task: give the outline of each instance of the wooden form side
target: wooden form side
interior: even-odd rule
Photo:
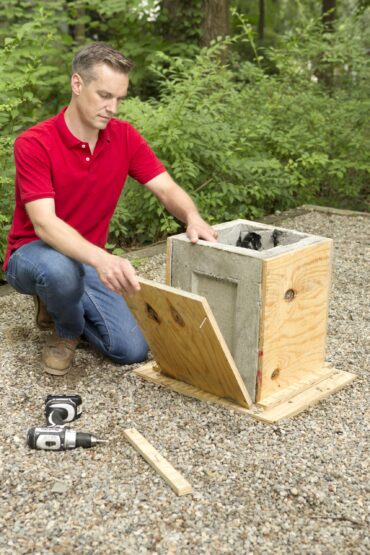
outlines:
[[[275,393],[263,399],[257,403],[257,406],[265,408],[265,409],[274,407],[302,392],[321,382],[333,374],[335,370],[327,365],[324,365],[324,367],[313,372],[309,375],[305,376],[302,380],[291,384],[291,385],[279,390]]]
[[[283,255],[264,260],[262,274],[262,312],[260,332],[259,363],[256,400],[260,402],[297,383],[307,381],[324,367],[331,261],[331,240],[322,239],[323,241]]]
[[[125,296],[126,301],[138,322],[156,361],[165,375],[192,385],[202,390],[222,398],[230,399],[245,407],[251,406],[252,402],[210,308],[205,298],[140,278],[141,290],[132,297]]]

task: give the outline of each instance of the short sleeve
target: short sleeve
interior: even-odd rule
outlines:
[[[14,149],[14,153],[16,169],[16,181],[21,200],[24,204],[36,200],[43,198],[55,198],[55,192],[52,184],[50,163],[47,155],[44,149],[36,139],[19,137],[15,142]]]
[[[135,128],[128,124],[128,140],[130,156],[129,159],[129,167],[128,171],[129,175],[140,183],[145,184],[158,175],[166,171],[165,166],[160,161],[151,149],[145,140]]]

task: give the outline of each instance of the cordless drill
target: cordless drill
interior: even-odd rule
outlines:
[[[82,400],[80,396],[76,394],[69,394],[65,395],[48,395],[45,401],[45,414],[47,421],[47,427],[35,427],[28,430],[27,435],[27,445],[33,449],[54,450],[63,450],[72,449],[78,447],[92,447],[99,443],[106,443],[106,441],[98,439],[91,434],[83,432],[77,432],[65,426],[65,424],[79,418],[82,413]]]
[[[77,432],[69,428],[62,426],[50,426],[48,427],[35,427],[28,430],[27,435],[27,442],[28,446],[34,449],[51,450],[66,450],[78,447],[92,447],[99,443],[106,443],[106,441],[95,438],[91,433]]]

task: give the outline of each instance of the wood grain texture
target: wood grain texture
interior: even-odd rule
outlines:
[[[136,429],[132,428],[124,430],[124,435],[129,442],[143,457],[161,476],[170,486],[178,496],[180,496],[192,493],[192,487],[188,481],[153,447]]]
[[[174,379],[165,376],[158,372],[158,368],[154,362],[150,362],[134,370],[136,375],[152,383],[163,386],[176,392],[189,397],[195,398],[201,401],[223,406],[223,407],[251,417],[265,424],[272,424],[280,421],[286,418],[295,416],[341,389],[353,381],[356,377],[354,374],[333,369],[333,374],[318,384],[313,385],[309,389],[294,396],[288,401],[282,402],[273,408],[265,410],[261,408],[254,406],[250,409],[243,408],[236,404],[219,398],[194,387]]]
[[[324,364],[324,368],[318,369],[306,376],[302,380],[292,384],[282,389],[258,402],[257,405],[266,409],[271,408],[282,403],[283,402],[288,400],[300,393],[319,383],[333,374],[335,369]]]
[[[305,391],[295,396],[288,401],[284,402],[273,408],[264,411],[254,417],[263,422],[272,424],[286,418],[294,416],[300,413],[309,407],[314,405],[323,399],[345,387],[355,379],[356,375],[348,372],[336,370],[331,376],[318,384],[311,387]]]
[[[159,368],[155,362],[152,361],[133,370],[134,374],[152,383],[165,387],[182,395],[200,400],[208,403],[220,405],[226,408],[245,414],[249,414],[253,409],[244,408],[234,402],[226,400],[206,392],[186,383],[180,381],[166,376],[161,373]]]
[[[132,297],[125,296],[126,301],[138,322],[148,343],[154,358],[164,374],[222,398],[230,399],[244,407],[250,407],[252,402],[220,331],[210,308],[205,298],[140,278],[141,290]]]
[[[319,243],[310,245],[290,253],[268,259],[263,262],[262,279],[262,313],[260,333],[260,352],[257,385],[257,402],[262,400],[293,384],[304,380],[324,366],[331,262],[331,240],[324,239]]]

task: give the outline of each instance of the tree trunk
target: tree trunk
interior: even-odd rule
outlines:
[[[74,37],[76,41],[76,42],[81,43],[85,40],[85,24],[82,22],[78,22],[74,27]],[[86,13],[84,8],[82,7],[81,7],[77,9],[77,17],[79,18],[84,17]]]
[[[263,42],[264,37],[265,17],[265,0],[259,0],[259,13],[258,28],[258,32],[259,40]]]
[[[224,37],[230,34],[230,0],[203,0],[202,7],[201,42],[200,40],[202,46],[207,46],[218,37]]]
[[[176,41],[180,40],[182,18],[184,10],[184,0],[162,0],[161,5],[161,10],[166,19],[165,25],[163,25],[163,29],[162,34],[165,39],[171,41],[176,40]]]
[[[324,33],[330,33],[334,32],[334,24],[336,17],[336,0],[322,0],[322,17],[323,29]],[[321,69],[318,76],[322,81],[325,85],[329,92],[330,95],[334,87],[334,67],[332,63],[324,62],[323,61]]]
[[[322,0],[322,22],[324,26],[325,31],[332,32],[334,29],[333,25],[336,18],[336,0]]]

